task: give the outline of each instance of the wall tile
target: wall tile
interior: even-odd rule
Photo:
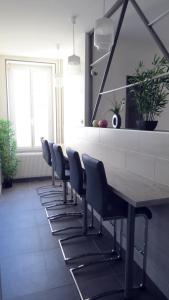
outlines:
[[[135,152],[128,152],[126,156],[126,167],[129,171],[133,172],[142,176],[153,180],[155,175],[155,158],[152,156],[145,155]]]
[[[89,128],[91,127],[88,127],[85,133],[87,135],[83,137],[89,141],[89,142],[98,143],[99,143],[99,128],[95,127]]]
[[[115,129],[100,129],[100,143],[109,145],[109,147],[116,148],[125,150],[125,149],[133,151],[138,151],[139,149],[138,131],[131,130],[127,130],[119,129],[121,130]]]
[[[169,136],[168,132],[148,132],[142,131],[144,132],[139,131],[139,143],[140,151],[141,153],[154,155],[159,157],[168,158],[169,160]]]
[[[118,149],[113,149],[109,147],[102,145],[100,148],[101,152],[100,153],[100,159],[104,161],[105,163],[110,164],[118,168],[125,168],[125,151],[117,150]]]
[[[155,180],[160,183],[163,184],[169,185],[169,160],[165,159],[158,159],[156,160],[155,171]]]

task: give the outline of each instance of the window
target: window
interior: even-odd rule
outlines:
[[[13,123],[15,129],[18,148],[31,149],[35,149],[40,146],[40,137],[43,136],[48,139],[53,139],[53,87],[54,65],[50,64],[33,63],[10,61],[6,61],[7,79],[8,107],[9,118]]]

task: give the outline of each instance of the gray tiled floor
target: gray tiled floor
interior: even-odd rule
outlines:
[[[4,191],[0,199],[0,256],[1,278],[2,300],[76,300],[80,299],[69,270],[69,266],[65,266],[57,238],[71,234],[68,232],[56,237],[52,236],[50,231],[49,226],[44,209],[41,205],[36,190],[38,183],[21,183],[15,184],[13,188]],[[123,284],[123,275],[122,271],[124,266],[123,262],[117,262],[113,267],[107,264],[87,269],[77,274],[78,283],[85,297],[86,297],[114,288],[121,288]],[[100,244],[108,245],[109,238],[108,236],[100,242],[82,238],[82,239],[65,243],[64,251],[73,255],[88,251],[97,251]],[[158,298],[146,291],[147,292],[141,292],[132,298],[139,300],[154,300]],[[65,219],[54,224],[55,229],[66,225],[64,224],[71,224],[70,221]],[[102,299],[109,300],[119,300],[123,299],[123,295],[114,295],[107,297],[102,297]]]

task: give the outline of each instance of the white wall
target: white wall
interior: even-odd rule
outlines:
[[[151,67],[151,63],[155,54],[162,55],[159,49],[153,40],[146,39],[142,40],[128,39],[120,38],[114,56],[107,79],[104,91],[126,85],[126,76],[133,74],[140,60],[144,61],[146,67]],[[126,98],[126,89],[112,93],[105,95],[101,98],[101,102],[99,108],[96,119],[106,119],[109,121],[109,125],[111,128],[111,121],[112,113],[107,111],[111,106],[111,101],[114,100],[119,101],[123,98]],[[107,61],[106,59],[99,64],[94,68],[99,72],[98,76],[93,77],[93,103],[95,104],[99,90],[100,84],[103,76]],[[158,125],[156,129],[165,130],[169,130],[169,121],[168,117],[169,111],[169,103],[160,116]],[[125,126],[125,107],[121,113],[122,119],[122,128],[126,127]],[[94,60],[98,58],[98,51],[94,50]]]

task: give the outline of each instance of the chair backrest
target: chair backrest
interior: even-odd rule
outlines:
[[[92,205],[92,206],[97,212],[101,214],[103,206],[104,198],[107,188],[107,180],[103,163],[100,161],[85,154],[83,154],[82,157],[86,173],[86,199],[88,203]]]
[[[46,139],[42,138],[41,137],[42,150],[42,154],[44,159],[49,166],[53,165],[52,164],[51,157],[51,155],[48,142]]]
[[[54,160],[54,155],[53,144],[55,143],[51,142],[48,142],[50,152],[52,165],[54,168],[53,164]]]
[[[57,175],[60,180],[65,180],[65,161],[62,149],[60,145],[54,144],[53,145],[53,151],[54,157],[53,166],[55,171]]]
[[[93,158],[88,155],[84,154],[83,153],[82,157],[85,168],[86,174],[86,198],[87,202],[91,204],[94,209],[101,215],[104,220],[109,219],[116,217],[127,217],[128,205],[126,201],[125,201],[115,193],[112,187],[108,185],[105,171],[104,167],[103,162]]]
[[[78,152],[70,148],[67,148],[66,151],[68,157],[70,170],[70,179],[71,187],[76,191],[77,195],[78,193],[81,197],[84,193],[83,174],[83,170],[82,168],[80,159],[79,154]]]

